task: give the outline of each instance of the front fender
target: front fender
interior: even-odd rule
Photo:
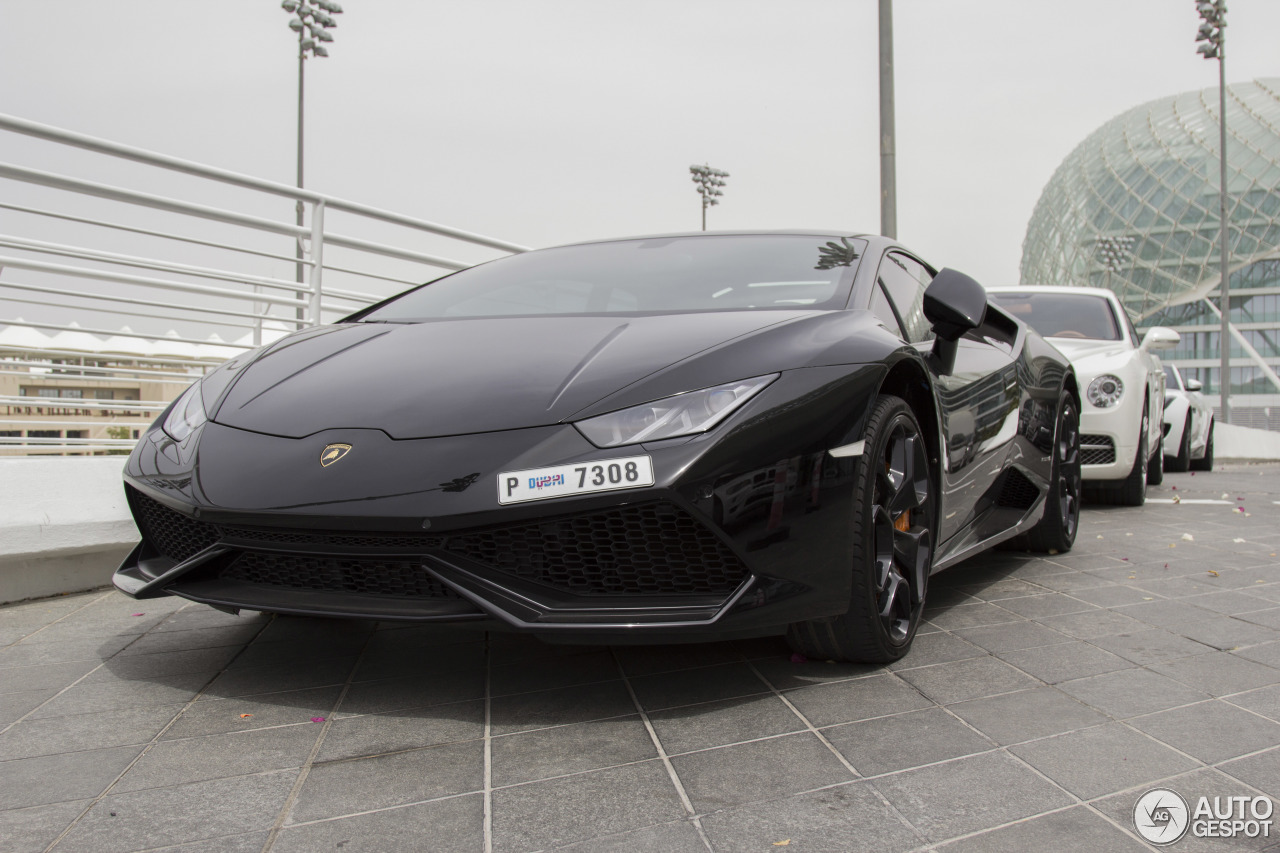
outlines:
[[[1163,422],[1166,428],[1165,437],[1166,450],[1173,447],[1175,454],[1181,443],[1183,434],[1186,427],[1190,403],[1184,396],[1174,396],[1165,402]]]

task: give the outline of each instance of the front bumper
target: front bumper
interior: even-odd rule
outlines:
[[[421,621],[493,620],[510,628],[543,631],[649,627],[695,629],[715,625],[741,605],[743,610],[757,607],[787,591],[798,594],[803,588],[754,575],[733,548],[687,510],[669,501],[651,500],[441,535],[401,533],[315,531],[217,524],[187,516],[130,486],[128,500],[145,537],[114,575],[116,588],[136,598],[173,594],[224,609],[250,609],[306,615]]]
[[[155,428],[142,439],[126,467],[126,488],[143,540],[115,574],[116,587],[135,598],[170,594],[229,610],[245,609],[305,615],[420,621],[482,621],[490,627],[560,635],[626,637],[684,634],[704,638],[776,634],[793,622],[843,613],[848,607],[852,545],[847,534],[855,459],[834,459],[825,451],[846,442],[859,425],[824,423],[800,405],[751,416],[717,434],[642,445],[653,461],[656,483],[649,487],[499,506],[495,486],[498,472],[618,456],[592,447],[569,425],[434,439],[392,441],[377,430],[328,430],[300,440],[272,437],[208,423],[180,445]],[[786,393],[821,397],[834,377],[847,384],[849,371],[803,370]],[[322,449],[335,442],[356,447],[330,470],[318,464]]]
[[[1082,478],[1087,481],[1108,480],[1122,480],[1130,474],[1136,461],[1140,429],[1140,414],[1130,413],[1124,405],[1118,410],[1097,410],[1086,403],[1080,422],[1082,463]]]

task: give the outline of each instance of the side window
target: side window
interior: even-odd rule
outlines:
[[[910,257],[895,252],[886,255],[879,268],[877,279],[888,295],[909,341],[913,343],[931,340],[934,336],[930,325],[923,312],[923,301],[924,291],[932,276],[924,266]]]
[[[893,309],[881,286],[877,283],[872,285],[872,294],[869,306],[870,311],[892,332],[901,336],[903,332]]]

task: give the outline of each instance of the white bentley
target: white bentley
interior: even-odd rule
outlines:
[[[1146,484],[1159,484],[1163,477],[1163,426],[1166,374],[1153,350],[1172,347],[1180,340],[1177,332],[1164,327],[1152,327],[1141,341],[1115,293],[1102,288],[1030,286],[989,289],[989,298],[1001,308],[1026,322],[1056,347],[1073,363],[1083,399],[1080,419],[1082,476],[1094,486],[1092,497],[1100,502],[1140,506],[1145,500]]]
[[[1183,472],[1189,470],[1210,471],[1213,465],[1213,408],[1201,392],[1202,385],[1198,380],[1184,377],[1174,365],[1166,364],[1164,368],[1166,383],[1164,420],[1165,438],[1165,466],[1168,471]]]

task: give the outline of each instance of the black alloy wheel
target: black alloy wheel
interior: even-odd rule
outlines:
[[[1054,445],[1050,481],[1043,517],[1018,543],[1034,551],[1063,553],[1070,550],[1077,535],[1080,515],[1082,484],[1079,418],[1079,407],[1069,391],[1064,391],[1059,406],[1059,417]]]
[[[906,655],[920,622],[933,555],[935,499],[926,442],[914,413],[902,399],[890,396],[879,396],[866,425],[864,450],[858,464],[851,534],[853,538],[852,591],[847,614],[799,623],[790,627],[788,637],[794,649],[811,658],[880,663],[895,661]]]

